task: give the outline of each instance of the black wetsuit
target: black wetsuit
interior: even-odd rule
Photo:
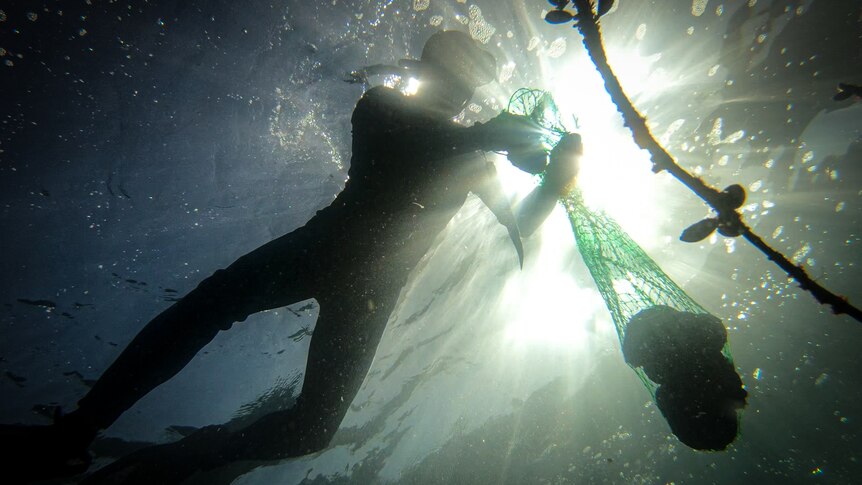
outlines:
[[[501,149],[478,124],[468,129],[423,109],[418,102],[391,89],[379,87],[367,91],[353,111],[353,149],[348,183],[331,205],[317,213],[306,225],[255,250],[203,281],[196,289],[150,322],[98,381],[69,418],[83,422],[103,430],[145,394],[180,371],[219,332],[255,313],[315,297],[321,309],[312,337],[302,392],[293,408],[271,414],[224,440],[216,454],[220,462],[242,459],[274,459],[306,454],[327,447],[368,371],[384,328],[409,274],[472,190],[494,205],[496,177],[482,157],[454,157],[472,151]]]

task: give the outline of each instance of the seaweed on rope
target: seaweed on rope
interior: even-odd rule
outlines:
[[[623,90],[607,59],[599,23],[599,18],[613,6],[613,0],[573,0],[574,13],[567,11],[570,0],[557,0],[551,2],[556,7],[547,13],[545,20],[553,24],[573,23],[583,38],[583,43],[590,58],[603,79],[606,90],[622,116],[625,126],[629,128],[637,145],[650,153],[654,173],[667,171],[698,196],[715,211],[718,217],[709,217],[690,226],[681,235],[682,241],[695,242],[707,237],[716,230],[725,237],[742,237],[754,246],[796,281],[802,289],[812,294],[819,303],[830,306],[835,315],[846,314],[862,323],[862,310],[850,303],[846,297],[834,293],[812,279],[802,266],[794,264],[788,257],[770,246],[744,222],[738,210],[745,198],[745,191],[741,186],[734,184],[720,191],[710,186],[702,179],[692,175],[676,163],[674,159],[654,137],[647,126],[646,120],[633,105]]]

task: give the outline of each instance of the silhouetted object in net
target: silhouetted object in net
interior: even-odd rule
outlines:
[[[678,311],[668,306],[658,305],[640,311],[629,320],[623,343],[623,352],[627,363],[633,367],[642,367],[647,376],[659,386],[656,391],[656,403],[676,436],[684,443],[692,448],[706,450],[723,450],[734,440],[737,434],[737,410],[744,408],[747,394],[733,366],[721,352],[727,342],[726,331],[720,320],[710,315]]]

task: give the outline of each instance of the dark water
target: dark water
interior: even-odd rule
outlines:
[[[236,483],[851,483],[862,473],[862,374],[857,360],[862,324],[833,315],[742,240],[713,239],[689,246],[677,240],[679,232],[708,213],[698,200],[664,175],[650,175],[647,158],[635,149],[588,64],[576,30],[541,22],[545,1],[418,0],[350,2],[10,2],[2,7],[0,31],[2,86],[0,153],[2,323],[0,327],[0,412],[4,422],[44,423],[55,405],[69,411],[145,322],[214,271],[250,250],[305,223],[343,188],[350,159],[350,114],[364,87],[341,80],[351,69],[418,56],[425,39],[440,27],[468,31],[498,58],[498,81],[478,92],[464,120],[487,120],[504,107],[509,94],[523,85],[549,89],[576,123],[586,145],[583,190],[610,213],[695,300],[725,322],[736,365],[749,394],[740,438],[724,453],[694,452],[677,441],[634,373],[623,362],[616,335],[559,212],[526,244],[529,260],[521,272],[504,231],[472,198],[450,225],[403,292],[368,378],[330,447],[322,453],[254,470],[236,479]],[[624,1],[603,20],[610,62],[657,135],[682,165],[719,188],[738,182],[750,192],[743,213],[756,232],[807,268],[818,281],[859,305],[862,198],[862,106],[857,98],[833,102],[837,83],[862,84],[862,6],[857,0],[755,1]],[[101,466],[131,443],[176,441],[186,431],[291,400],[303,367],[318,305],[312,301],[255,316],[215,339],[179,376],[152,393],[118,421],[95,448]],[[525,192],[523,178],[509,171],[506,180],[513,194]]]

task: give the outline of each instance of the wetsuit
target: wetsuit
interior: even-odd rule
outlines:
[[[347,185],[334,201],[300,228],[262,246],[204,280],[198,287],[149,323],[79,403],[79,409],[67,416],[68,420],[87,423],[92,429],[104,429],[145,394],[180,371],[218,332],[246,319],[251,314],[315,297],[321,308],[311,341],[302,391],[294,407],[270,414],[224,441],[215,455],[220,463],[240,459],[273,459],[303,455],[326,447],[333,436],[369,369],[384,328],[409,274],[472,191],[494,206],[496,177],[482,157],[452,157],[474,151],[505,149],[505,144],[480,124],[467,128],[424,109],[415,99],[383,86],[368,90],[358,103],[352,117],[353,135],[352,156]]]

